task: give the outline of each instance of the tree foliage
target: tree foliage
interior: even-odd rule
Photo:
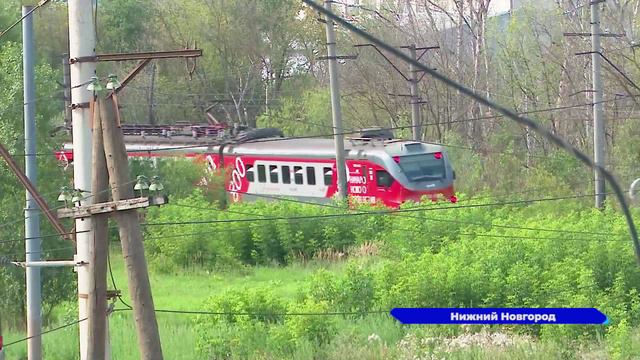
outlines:
[[[3,70],[0,74],[0,112],[0,140],[16,158],[19,163],[23,161],[24,145],[24,138],[22,112],[22,65],[21,50],[19,46],[11,42],[0,45],[0,66]],[[0,257],[16,260],[24,260],[24,229],[23,225],[24,189],[4,163],[0,167],[0,239]],[[36,93],[38,148],[41,153],[53,152],[53,145],[48,134],[60,110],[59,106],[52,99],[49,90],[55,83],[55,73],[47,64],[40,64],[36,70],[37,89]],[[0,311],[9,315],[4,320],[19,323],[19,319],[24,318],[25,296],[25,283],[24,270],[13,267],[0,267],[0,285],[3,295],[0,300]],[[45,317],[50,314],[51,309],[62,301],[73,298],[75,289],[73,273],[67,269],[62,270],[48,269],[42,271],[43,303]],[[59,188],[70,174],[63,174],[53,156],[38,156],[39,180],[38,189],[50,203],[54,203]],[[74,248],[67,242],[55,237],[48,236],[42,240],[43,258],[71,257]],[[55,233],[43,218],[41,223],[42,235]]]

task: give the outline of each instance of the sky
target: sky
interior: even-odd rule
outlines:
[[[490,7],[490,15],[498,14],[506,12],[509,10],[510,0],[491,0]]]

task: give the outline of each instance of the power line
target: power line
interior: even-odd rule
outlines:
[[[5,240],[0,240],[0,244],[5,243],[24,242],[22,241],[34,239],[38,239],[53,238],[60,237],[64,234],[60,234],[56,233],[58,234],[42,235],[44,236],[35,237],[31,237],[27,238],[25,237],[17,239]],[[65,233],[64,235],[72,235],[87,232],[89,232],[89,230],[85,231],[81,231]],[[21,221],[23,220],[22,218]]]
[[[389,314],[389,311],[383,310],[370,310],[355,312],[320,312],[298,313],[291,312],[287,313],[264,313],[242,312],[218,312],[195,310],[180,310],[156,309],[156,313],[167,313],[191,315],[213,315],[217,316],[221,315],[234,316],[245,316],[268,317],[274,317],[281,316],[279,317],[298,316],[345,316],[352,315],[375,314]],[[121,311],[126,311],[129,309],[124,309]]]
[[[23,255],[28,254],[35,254],[52,253],[65,251],[70,250],[74,250],[74,247],[70,247],[66,247],[50,249],[45,249],[38,251],[31,251],[18,253],[10,254],[6,254],[0,255],[1,256],[7,258],[14,258],[14,257]]]
[[[125,302],[122,298],[121,293],[116,284],[115,278],[113,272],[111,263],[110,258],[110,251],[107,251],[107,261],[109,274],[112,284],[114,291],[117,295],[116,295],[119,301],[130,310],[133,310],[132,306]]]
[[[23,16],[7,28],[4,31],[0,32],[0,38],[1,38],[7,33],[29,16],[35,11],[41,7],[47,4],[50,0],[41,0],[37,5],[33,7],[30,11]]]
[[[0,225],[0,229],[13,224],[24,221],[24,220],[29,218],[29,216],[23,217],[14,221],[7,222]],[[83,197],[78,201],[82,201],[94,197],[95,195],[110,191],[115,188],[108,188],[101,191]],[[6,240],[0,240],[0,243],[4,243],[19,242],[24,241],[28,239],[35,239],[33,238],[20,238],[22,239]],[[83,233],[90,232],[90,229],[85,231],[75,231],[71,233],[66,233],[63,235],[70,235]],[[41,238],[55,237],[62,236],[62,234],[54,234],[50,235],[47,235],[34,238]],[[65,205],[61,205],[56,207],[51,208],[51,212],[66,207]],[[127,185],[133,183],[137,181],[137,179],[123,184],[123,185]]]
[[[234,219],[212,220],[164,222],[156,223],[146,223],[140,224],[147,227],[154,226],[163,226],[186,225],[205,224],[228,223],[235,223],[261,221],[290,220],[331,218],[353,216],[378,215],[412,212],[469,208],[499,206],[525,204],[536,202],[554,201],[581,198],[592,195],[575,195],[571,196],[557,197],[534,199],[530,199],[504,202],[484,204],[472,204],[425,208],[417,208],[390,210],[337,214],[329,214],[291,217],[271,217],[243,219]],[[241,193],[247,195],[254,195],[249,193]]]
[[[619,240],[604,238],[606,236],[611,236],[611,234],[562,230],[557,231],[566,234],[595,236],[588,238],[576,238],[554,237],[495,234],[459,232],[456,234],[464,236],[472,236],[496,238],[518,239],[527,240],[548,240],[561,241],[610,242],[619,242],[625,240]],[[177,238],[182,238],[192,236],[201,236],[212,235],[211,231],[202,231],[202,232],[181,233],[181,234],[156,236],[148,237],[147,240],[153,240]],[[557,229],[531,228],[523,228],[515,226],[494,226],[490,224],[477,223],[478,227],[485,225],[489,227],[503,228],[505,227],[511,229],[537,231],[553,231]],[[223,233],[239,232],[270,227],[273,224],[265,224],[261,225],[252,225],[243,228],[225,229]],[[393,225],[387,230],[392,231],[404,231],[415,234],[422,234],[423,229],[409,228],[401,227]],[[457,221],[450,219],[442,219],[424,218],[425,221],[447,222],[448,223]],[[473,224],[473,223],[461,221],[464,224]],[[419,217],[408,217],[419,219]],[[625,234],[618,234],[619,237]],[[215,232],[218,234],[222,232]]]
[[[565,234],[594,236],[590,238],[576,238],[554,237],[496,234],[459,232],[458,235],[498,238],[520,239],[527,240],[544,240],[567,241],[584,241],[588,242],[595,241],[614,242],[625,241],[606,238],[615,235],[622,236],[625,234],[604,233],[555,229],[525,227],[502,225],[495,225],[491,223],[481,223],[465,221],[459,221],[451,219],[433,218],[430,217],[424,218],[418,216],[402,215],[398,215],[405,218],[410,218],[422,220],[426,222],[431,221],[453,223],[471,224],[479,226],[484,226],[502,228],[546,232],[557,232]],[[199,232],[183,233],[171,235],[152,236],[147,238],[147,240],[152,240],[176,238],[182,238],[190,236],[195,236],[212,235],[211,231],[203,231]],[[226,229],[216,232],[216,234],[223,233],[239,232],[244,231],[270,227],[273,224],[265,224],[261,225],[250,225],[246,227],[230,229]],[[422,233],[423,229],[409,228],[400,227],[396,225],[392,225],[388,230],[393,231],[399,230],[414,233]]]
[[[84,318],[82,319],[76,320],[72,322],[50,329],[46,331],[41,332],[41,333],[24,338],[11,342],[4,344],[4,347],[6,347],[14,345],[28,340],[32,338],[37,337],[53,332],[58,331],[63,329],[80,323],[81,322],[85,321],[89,318]]]
[[[57,99],[61,99],[59,95],[50,95],[48,96],[41,96],[30,101],[14,104],[3,108],[1,109],[5,111],[9,109],[22,108],[26,105],[33,104],[40,100]],[[61,93],[65,91],[63,90],[56,90],[53,92],[59,92]]]
[[[486,226],[500,228],[534,231],[574,234],[590,235],[597,236],[606,236],[617,235],[614,233],[605,233],[581,231],[575,231],[558,229],[526,227],[513,225],[502,225],[490,223],[484,223],[471,221],[437,218],[432,217],[424,218],[414,215],[405,214],[395,215],[395,213],[389,213],[399,217],[414,218],[424,220],[429,220],[443,222],[465,224],[469,225]],[[338,209],[345,209],[338,206],[327,204],[309,202],[281,197],[258,194],[249,194],[255,196],[262,197],[297,203],[326,207],[330,207]]]

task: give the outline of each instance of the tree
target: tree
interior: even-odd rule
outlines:
[[[41,64],[36,68],[37,98],[37,125],[39,153],[52,155],[38,157],[39,177],[39,190],[51,204],[56,200],[58,190],[64,181],[64,177],[60,176],[60,170],[53,156],[54,145],[49,134],[52,125],[60,116],[60,106],[52,100],[51,88],[55,89],[55,79],[57,74],[47,65]],[[0,110],[0,140],[20,162],[20,154],[24,153],[22,123],[22,69],[21,48],[16,44],[9,42],[0,47],[0,68],[4,69],[0,74]],[[24,189],[2,161],[0,168],[0,233],[0,257],[16,260],[24,259],[24,233],[22,216],[24,203]],[[0,285],[3,295],[0,299],[0,311],[8,315],[5,319],[14,324],[19,324],[20,319],[24,319],[25,293],[25,281],[23,269],[13,267],[0,267]],[[75,286],[72,272],[68,269],[62,270],[43,270],[43,300],[45,317],[56,304],[74,298]],[[69,242],[47,235],[54,233],[44,220],[41,225],[45,237],[42,242],[43,250],[42,257],[71,257],[74,248]]]

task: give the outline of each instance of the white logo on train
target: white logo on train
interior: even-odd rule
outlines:
[[[245,165],[243,161],[240,157],[237,157],[235,161],[235,166],[232,172],[230,181],[229,186],[229,190],[231,193],[234,201],[237,202],[239,199],[239,195],[238,191],[241,190],[242,184],[242,179],[244,179],[246,175],[246,169]]]

